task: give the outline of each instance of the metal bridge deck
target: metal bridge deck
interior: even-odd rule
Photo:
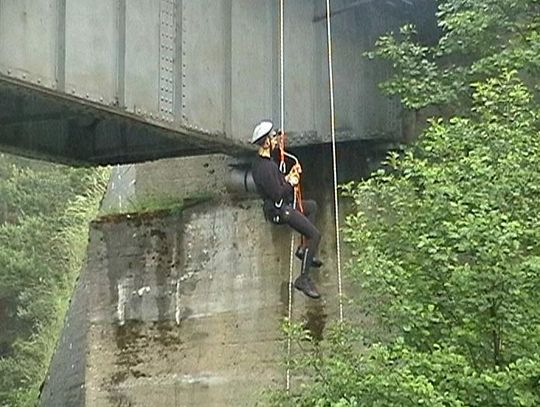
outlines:
[[[0,1],[0,150],[69,163],[92,164],[128,163],[173,156],[188,156],[220,152],[236,156],[252,151],[248,141],[254,125],[262,119],[280,120],[280,106],[278,48],[280,38],[278,3],[265,0],[76,0]],[[426,32],[435,32],[435,0],[335,0],[332,30],[338,141],[394,141],[403,138],[403,113],[398,100],[388,98],[380,92],[379,83],[391,76],[391,66],[380,60],[370,61],[362,55],[373,47],[375,39],[407,22],[414,22]],[[325,4],[318,0],[297,0],[285,6],[284,57],[286,64],[284,83],[285,124],[290,146],[309,146],[330,142]]]
[[[5,151],[10,151],[33,157],[39,152],[38,156],[45,159],[73,164],[112,164],[143,161],[167,157],[189,156],[214,153],[226,153],[230,155],[240,155],[251,152],[252,148],[249,144],[228,138],[225,134],[212,134],[199,129],[186,126],[177,126],[143,117],[129,112],[124,112],[115,106],[108,106],[57,92],[19,80],[0,75],[0,148]]]

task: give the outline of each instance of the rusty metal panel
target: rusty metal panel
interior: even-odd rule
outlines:
[[[58,13],[57,0],[0,0],[0,72],[6,75],[51,88],[56,88],[57,15]]]
[[[110,0],[68,0],[66,4],[66,64],[65,68],[66,78],[66,92],[80,97],[109,105],[118,103],[117,91],[118,85],[118,58],[117,54],[119,46],[118,41],[118,2]]]
[[[145,117],[158,116],[159,102],[160,69],[159,65],[160,55],[160,1],[152,0],[139,0],[135,2],[126,0],[126,9],[125,84],[125,103],[127,110]]]
[[[225,131],[225,109],[230,107],[226,105],[226,81],[231,80],[225,77],[226,67],[226,59],[231,57],[225,53],[225,45],[230,35],[227,29],[228,23],[224,21],[224,17],[227,13],[226,6],[229,2],[225,0],[199,0],[195,1],[183,1],[181,13],[182,17],[182,93],[181,97],[182,121],[187,125],[214,132]]]

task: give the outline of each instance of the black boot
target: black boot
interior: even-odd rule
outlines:
[[[320,295],[317,290],[315,286],[310,278],[307,274],[301,274],[294,282],[294,287],[303,292],[307,296],[311,298],[316,299],[320,298]]]
[[[301,246],[298,246],[297,251],[296,249],[295,255],[298,259],[303,260],[304,258],[305,252],[305,248]],[[316,268],[320,268],[323,264],[322,260],[314,256],[311,262],[311,266]]]
[[[320,298],[320,294],[319,294],[308,273],[310,267],[306,264],[311,257],[308,249],[306,248],[302,262],[301,275],[295,280],[294,284],[295,288],[303,292],[307,296],[311,298],[316,299]]]

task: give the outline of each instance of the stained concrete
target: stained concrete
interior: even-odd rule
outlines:
[[[39,402],[40,406],[70,407],[74,406],[81,407],[85,406],[85,381],[87,340],[86,333],[88,329],[86,296],[87,288],[85,279],[87,275],[83,270],[77,282],[77,286],[71,299],[70,304],[64,323],[64,328],[57,346],[57,351],[50,364],[48,373],[43,383]]]
[[[280,338],[280,324],[287,311],[288,249],[288,231],[284,228],[273,228],[261,221],[259,204],[254,200],[238,203],[211,203],[189,209],[180,215],[173,215],[126,218],[119,222],[98,222],[92,226],[88,267],[88,320],[85,398],[87,406],[254,406],[262,390],[281,383],[284,377],[279,365],[284,351]],[[300,312],[308,312],[312,319],[324,318],[324,307],[306,308],[307,300],[294,293]]]
[[[161,214],[106,219],[92,224],[85,278],[86,316],[78,314],[80,331],[66,331],[61,347],[67,353],[66,340],[86,349],[72,354],[67,360],[78,357],[78,375],[70,379],[77,382],[67,387],[60,377],[70,373],[69,366],[56,365],[56,383],[48,383],[42,406],[255,406],[262,390],[283,385],[284,373],[281,364],[285,350],[281,341],[280,325],[287,312],[287,285],[289,270],[289,233],[286,228],[274,227],[261,220],[259,202],[250,200],[236,203],[209,203],[188,209],[182,215]],[[314,302],[294,293],[296,319],[306,319],[319,335],[327,317],[325,302]]]
[[[87,265],[81,276],[64,332],[43,390],[41,406],[256,406],[264,389],[285,387],[285,370],[282,363],[286,353],[280,327],[288,311],[288,288],[291,233],[287,226],[274,226],[264,221],[259,199],[227,195],[224,188],[226,170],[231,163],[223,156],[208,157],[160,161],[129,168],[130,176],[113,177],[116,186],[110,190],[109,202],[117,202],[113,191],[132,196],[159,195],[174,196],[182,200],[197,192],[196,184],[205,192],[214,192],[212,200],[186,208],[180,213],[158,212],[154,213],[107,216],[91,224]],[[312,274],[323,296],[319,301],[309,300],[296,290],[293,294],[293,320],[304,323],[316,339],[324,337],[326,325],[338,318],[338,304],[331,162],[327,145],[299,153],[304,166],[305,198],[314,198],[319,202],[318,226],[323,235],[320,251],[325,266]],[[342,180],[367,174],[376,160],[377,152],[364,146],[351,146],[339,152]],[[293,258],[293,274],[298,275],[300,262]],[[346,310],[347,320],[359,318]],[[298,378],[292,376],[292,386],[298,385]]]

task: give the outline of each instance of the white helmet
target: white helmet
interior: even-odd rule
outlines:
[[[252,144],[257,142],[258,141],[263,137],[269,134],[271,131],[273,127],[273,123],[270,121],[261,121],[254,129],[252,136],[251,142]]]

